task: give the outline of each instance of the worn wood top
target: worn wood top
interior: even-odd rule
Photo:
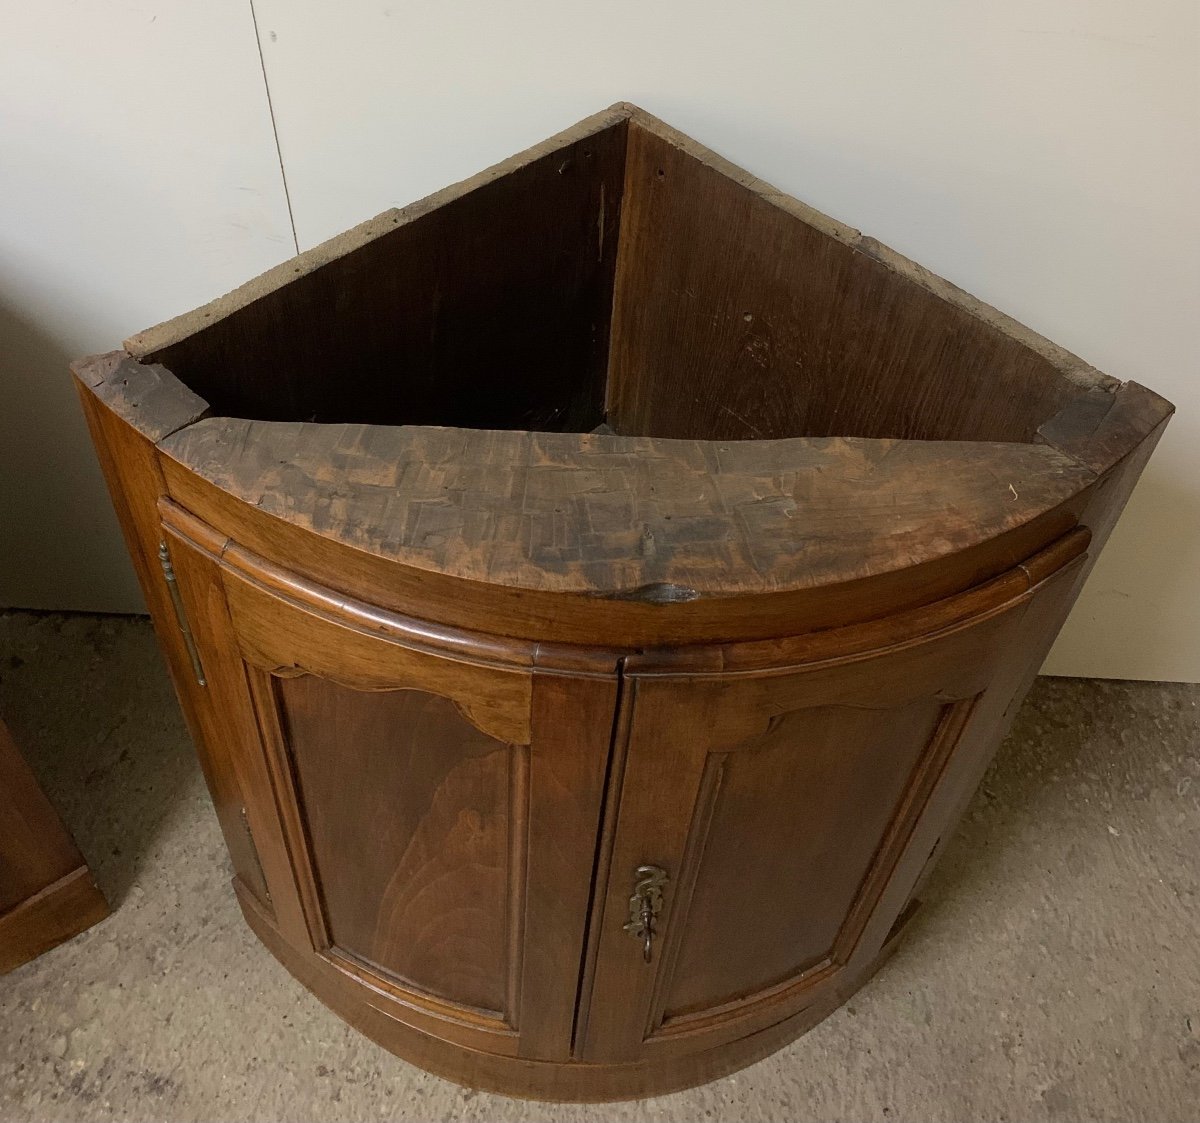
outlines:
[[[944,558],[1005,534],[1071,501],[1098,478],[1094,469],[1051,445],[820,438],[727,442],[401,426],[331,425],[205,417],[205,405],[163,368],[151,369],[117,352],[76,367],[86,385],[172,459],[261,513],[403,566],[518,589],[669,601],[814,588],[847,582]]]
[[[417,574],[433,574],[512,592],[614,598],[608,612],[633,610],[616,602],[687,603],[689,613],[714,599],[819,591],[917,570],[967,553],[974,579],[997,572],[1003,551],[980,549],[1000,539],[1031,552],[1075,524],[1086,491],[1161,424],[1173,408],[1150,390],[1111,378],[907,259],[771,187],[638,109],[623,103],[460,185],[377,219],[301,256],[211,304],[129,340],[125,350],[75,364],[80,382],[178,465],[267,518]],[[655,137],[627,173],[672,182],[668,151],[684,154],[750,192],[755,208],[787,215],[903,280],[901,297],[924,309],[930,297],[954,307],[990,339],[1009,340],[1046,368],[1055,385],[1014,440],[897,440],[922,431],[881,432],[864,422],[864,437],[819,436],[737,441],[399,425],[335,424],[212,416],[208,404],[157,360],[202,344],[222,321],[269,302],[295,282],[349,256],[549,154],[557,177],[568,167],[552,154],[624,122]],[[984,412],[1013,393],[990,375],[1000,368],[999,350],[967,351],[979,360],[971,370],[950,363],[944,397],[969,393]],[[939,341],[966,336],[943,325],[928,332],[930,352],[912,370],[938,360]],[[611,214],[601,206],[599,223],[586,231],[603,257]],[[651,363],[634,351],[630,378]]]
[[[1049,446],[918,442],[830,438],[731,443],[441,428],[279,423],[216,418],[197,422],[163,440],[162,451],[223,490],[268,514],[401,564],[484,582],[530,589],[618,596],[653,586],[675,586],[677,596],[763,592],[834,584],[928,561],[996,537],[1069,500],[1096,477],[1086,467]]]

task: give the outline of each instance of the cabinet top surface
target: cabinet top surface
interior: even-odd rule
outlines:
[[[304,533],[380,564],[384,591],[402,570],[456,597],[455,581],[520,599],[547,619],[557,605],[533,594],[568,595],[620,616],[650,605],[722,602],[851,587],[864,618],[890,606],[879,577],[906,581],[916,601],[1012,567],[1078,522],[1088,490],[1163,424],[1173,407],[1144,387],[1114,380],[882,245],[788,197],[634,107],[621,104],[473,178],[307,252],[221,299],[73,367],[82,388],[159,449],[172,498],[232,497],[229,522],[287,529],[293,548]]]
[[[256,512],[405,567],[512,589],[665,602],[822,588],[913,567],[987,544],[1069,506],[1104,470],[1051,444],[915,441],[828,437],[739,442],[401,426],[275,422],[204,416],[206,406],[165,371],[116,352],[76,366],[81,383],[158,446],[166,457]]]

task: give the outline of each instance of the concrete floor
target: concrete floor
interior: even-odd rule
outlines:
[[[529,1104],[461,1089],[401,1062],[349,1029],[292,980],[246,930],[234,903],[221,838],[147,623],[139,619],[0,613],[0,710],[62,811],[116,910],[107,922],[0,981],[0,1119],[7,1120],[697,1120],[1196,1120],[1200,1106],[1200,686],[1040,679],[931,886],[925,909],[891,963],[854,1000],[799,1041],[751,1069],[700,1089],[654,1100],[597,1107]]]

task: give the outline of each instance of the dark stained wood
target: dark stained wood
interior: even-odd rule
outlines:
[[[847,621],[866,604],[923,604],[961,589],[964,571],[976,582],[1012,566],[1075,524],[1097,473],[1072,452],[1041,445],[823,439],[719,444],[594,436],[269,423],[216,419],[200,421],[163,440],[163,465],[171,494],[263,553],[285,550],[299,572],[346,592],[368,591],[374,601],[460,626],[485,626],[505,634],[624,644],[681,642],[704,634],[729,640],[771,635],[783,619],[793,632]],[[1161,423],[1164,403],[1144,392],[1142,424]],[[662,599],[675,599],[670,616],[660,611]],[[769,604],[752,596],[770,591]]]
[[[224,727],[212,739],[233,745],[279,931],[409,1023],[462,1045],[515,1055],[567,1058],[594,853],[591,831],[599,813],[608,731],[603,723],[573,735],[562,714],[611,713],[615,694],[614,663],[467,635],[452,635],[333,595],[230,543],[166,499],[159,507],[208,681],[206,692]]]
[[[480,177],[427,202],[376,218],[369,237],[340,254],[334,246],[290,263],[252,291],[231,295],[220,313],[181,340],[172,324],[133,338],[129,350],[148,361],[164,363],[220,412],[258,418],[511,427],[588,431],[601,421],[613,276],[622,194],[625,120],[610,112],[570,132],[504,175]]]
[[[917,840],[914,849],[924,860],[913,859],[907,870],[901,868],[888,890],[894,904],[906,892],[915,897],[930,876],[976,790],[999,742],[1006,736],[1027,693],[1071,609],[1136,482],[1165,428],[1165,418],[1105,475],[1099,487],[1094,490],[1082,520],[1089,529],[1092,547],[1084,562],[1059,579],[1060,588],[1053,597],[1046,597],[1025,615],[1017,645],[1032,652],[1024,669],[1014,663],[1005,678],[998,682],[988,700],[988,711],[980,716],[991,737],[981,750],[957,756],[948,766],[946,779],[932,801],[924,837]],[[1040,579],[1053,570],[1036,570]],[[889,903],[886,896],[882,906],[885,910]]]
[[[632,106],[620,105],[463,184],[366,224],[212,303],[74,367],[82,402],[222,820],[246,920],[289,969],[343,1017],[397,1053],[453,1079],[518,1095],[588,1100],[662,1093],[728,1072],[787,1042],[844,1001],[888,954],[1164,427],[1173,407],[1149,390],[1108,376],[875,241],[787,197]],[[669,872],[650,964],[625,928],[636,867],[649,862]],[[184,614],[178,619],[157,556],[166,547]]]
[[[509,909],[522,907],[519,898],[510,904],[509,884],[522,885],[520,871],[510,870],[510,830],[515,831],[524,853],[522,804],[528,789],[526,747],[507,745],[473,728],[449,700],[417,690],[362,692],[308,675],[278,680],[276,688],[332,945],[418,990],[504,1019],[507,1009]]]
[[[80,854],[39,785],[32,771],[21,756],[6,727],[0,722],[0,915],[73,871],[83,863]]]
[[[239,776],[233,758],[239,741],[230,735],[225,713],[208,705],[205,689],[196,682],[191,660],[176,617],[159,558],[160,544],[164,539],[156,505],[166,489],[154,441],[204,415],[204,404],[164,370],[147,369],[116,352],[75,368],[75,384],[133,565],[154,625],[156,636],[193,740],[235,870],[264,901],[267,892],[249,822],[247,783]],[[184,593],[204,587],[195,579],[183,585]]]
[[[271,409],[206,420],[194,393],[163,417],[164,368],[131,375],[129,358],[102,357],[78,372],[108,406],[168,453],[159,460],[171,495],[263,556],[285,552],[300,575],[406,614],[527,639],[626,646],[753,639],[826,627],[940,599],[1007,570],[1078,523],[1089,487],[1169,416],[1170,405],[1142,387],[1125,386],[876,243],[764,185],[634,107],[619,106],[478,177],[321,247],[196,312],[134,338],[130,349],[146,359],[166,359],[215,401],[231,383],[270,396]],[[486,425],[489,429],[313,424],[336,416],[292,401],[294,380],[357,408],[375,392],[306,366],[321,347],[290,353],[310,332],[340,332],[340,365],[371,364],[396,316],[345,294],[359,284],[393,301],[395,284],[442,292],[425,274],[438,252],[384,253],[392,237],[428,237],[468,254],[478,242],[453,216],[530,175],[569,180],[578,160],[598,159],[602,142],[623,174],[619,229],[597,220],[597,261],[621,241],[607,390],[611,417],[595,433],[497,432],[498,428],[569,429],[556,396],[571,378],[552,378],[538,410],[559,420],[512,420],[507,411],[525,392],[508,388],[503,408],[439,375],[437,385],[456,387],[444,409],[410,408],[390,381],[387,411],[364,408],[361,419]],[[464,270],[502,303],[510,291],[508,246],[500,261]],[[780,337],[765,351],[741,337],[766,317]],[[552,301],[543,306],[537,339],[559,335],[561,310]],[[613,194],[604,173],[589,180],[589,207]],[[741,306],[759,291],[774,310],[761,315]],[[520,362],[531,369],[546,366],[532,342]],[[484,404],[481,418],[461,416],[463,398]],[[236,396],[217,402],[217,413],[238,407]],[[489,321],[476,307],[469,323]]]
[[[635,120],[631,123],[609,390],[609,421],[617,432],[715,440],[767,440],[800,435],[831,435],[928,440],[1023,441],[1031,439],[1038,425],[1079,391],[1048,359],[1007,334],[780,206],[766,185],[747,184]],[[987,391],[965,395],[959,389],[966,378],[983,382]]]
[[[4,724],[0,721],[0,974],[5,973],[89,928],[109,914],[107,903],[95,884],[86,863],[17,748]]]
[[[0,915],[0,974],[7,973],[85,931],[109,916],[108,904],[96,885],[88,868],[84,865],[38,892],[10,910]]]
[[[96,357],[88,363],[77,365],[78,381],[118,418],[151,442],[156,442],[208,416],[208,404],[163,365],[140,363],[121,350]]]
[[[237,621],[237,639],[242,658],[268,671],[309,671],[360,689],[386,689],[400,681],[454,699],[466,716],[479,730],[511,743],[528,743],[531,678],[500,661],[483,672],[481,659],[445,659],[400,641],[383,650],[373,632],[386,622],[344,601],[333,613],[325,609],[333,597],[309,584],[294,583],[289,591],[305,604],[306,612],[282,613],[278,597],[244,576],[256,574],[255,558],[238,552],[230,560],[225,587],[230,609]],[[470,653],[504,659],[499,653],[486,651]],[[244,579],[231,580],[235,571]]]
[[[1083,555],[1077,550],[1053,552],[1058,567],[1031,586],[1028,576],[1005,600],[974,604],[975,612],[952,625],[855,654],[731,673],[686,667],[650,654],[625,662],[631,709],[619,814],[606,881],[604,912],[581,1057],[597,1062],[626,1063],[661,1052],[714,1046],[762,1029],[813,1002],[824,990],[838,987],[842,967],[856,951],[946,765],[979,729],[980,706],[1012,660],[1025,669],[1032,652],[1015,641],[1028,608],[1062,587],[1055,575],[1079,570]],[[647,861],[669,873],[658,954],[649,966],[621,925],[627,918],[633,871]]]
[[[1106,404],[1096,392],[1091,392],[1087,399],[1070,404],[1039,428],[1036,439],[1058,448],[1099,474],[1109,471],[1141,441],[1163,424],[1170,414],[1170,409],[1158,395],[1133,381],[1116,388]]]
[[[200,421],[160,443],[165,455],[244,504],[303,529],[415,570],[530,592],[631,598],[656,585],[674,584],[695,599],[830,586],[920,565],[991,542],[1069,502],[1095,479],[1095,473],[1049,445],[951,443],[830,438],[730,443],[462,429],[267,423],[225,418]]]
[[[605,677],[562,674],[548,668],[535,669],[532,705],[532,741],[530,749],[530,799],[527,838],[528,858],[538,876],[529,877],[521,935],[526,967],[522,975],[522,1008],[538,1015],[522,1020],[520,1056],[565,1062],[572,1058],[578,986],[593,899],[597,832],[606,785],[612,782],[608,770],[613,717],[620,693],[615,661],[610,661]],[[576,985],[548,992],[544,981],[551,978],[572,979]]]
[[[685,924],[680,924],[670,976],[658,998],[657,1021],[679,1023],[790,980],[821,963],[828,956],[918,760],[934,741],[934,733],[951,714],[939,699],[922,699],[893,707],[815,706],[783,714],[760,736],[726,751],[710,752],[702,779],[691,855],[684,856],[680,870],[695,868]],[[680,722],[672,736],[692,740]]]
[[[908,520],[921,497],[888,490],[888,473],[870,470],[890,457],[872,442],[866,453],[849,442],[834,441],[828,455],[815,454],[806,473],[742,477],[744,501],[738,510],[726,505],[712,477],[671,459],[652,468],[625,459],[607,476],[612,492],[570,497],[579,464],[548,468],[544,476],[567,495],[538,497],[517,480],[500,500],[486,494],[507,473],[498,464],[474,476],[463,506],[491,512],[475,526],[497,527],[499,553],[514,559],[507,579],[474,580],[431,567],[430,553],[459,561],[469,573],[492,547],[464,539],[444,490],[415,513],[418,520],[439,509],[449,526],[406,553],[416,564],[399,564],[385,556],[401,544],[403,522],[377,551],[364,549],[357,512],[343,539],[310,531],[305,509],[341,511],[354,505],[353,471],[339,477],[336,493],[290,491],[284,518],[272,497],[248,503],[165,454],[160,460],[172,497],[262,555],[287,557],[294,573],[375,604],[448,625],[537,640],[632,647],[713,640],[736,641],[825,628],[901,608],[928,604],[1007,570],[1078,523],[1092,477],[1067,458],[1047,477],[1002,471],[1023,459],[1032,446],[1004,446],[996,459],[965,444],[953,450],[950,463],[922,445],[895,445],[897,469],[908,462],[907,479],[926,487],[941,479],[961,502],[953,506],[931,493],[924,541]],[[1004,523],[1025,497],[1065,479],[1075,479],[1063,501],[1020,517],[993,537],[977,537],[992,515]],[[370,502],[403,509],[407,483],[382,484]],[[574,592],[520,586],[517,573],[558,585],[575,583]],[[694,514],[677,532],[667,504],[673,497]],[[581,564],[567,565],[554,555],[576,553],[584,542],[598,553]],[[975,478],[989,500],[974,505],[958,478]],[[665,572],[694,580],[703,590],[674,580],[620,585]],[[535,524],[516,509],[518,503],[539,506],[538,540],[530,539]],[[772,559],[795,584],[780,588],[770,566]],[[838,497],[867,523],[838,516]],[[833,548],[844,536],[847,548],[839,566]],[[941,552],[946,540],[962,542],[958,552]],[[650,551],[658,526],[666,545]],[[589,572],[600,587],[590,589],[583,579]],[[635,509],[642,517],[631,525],[624,521]],[[751,525],[761,534],[750,547]],[[540,565],[522,560],[542,554]],[[869,572],[874,557],[882,572]]]

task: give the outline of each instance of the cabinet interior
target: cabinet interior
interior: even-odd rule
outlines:
[[[803,208],[789,207],[636,120],[621,120],[510,168],[437,205],[417,204],[391,218],[392,228],[223,314],[200,310],[195,329],[141,358],[164,364],[221,415],[276,420],[585,432],[601,427],[621,435],[729,440],[840,436],[934,440],[1032,442],[1040,425],[1089,388],[1021,339],[832,232],[828,220],[804,221]]]

